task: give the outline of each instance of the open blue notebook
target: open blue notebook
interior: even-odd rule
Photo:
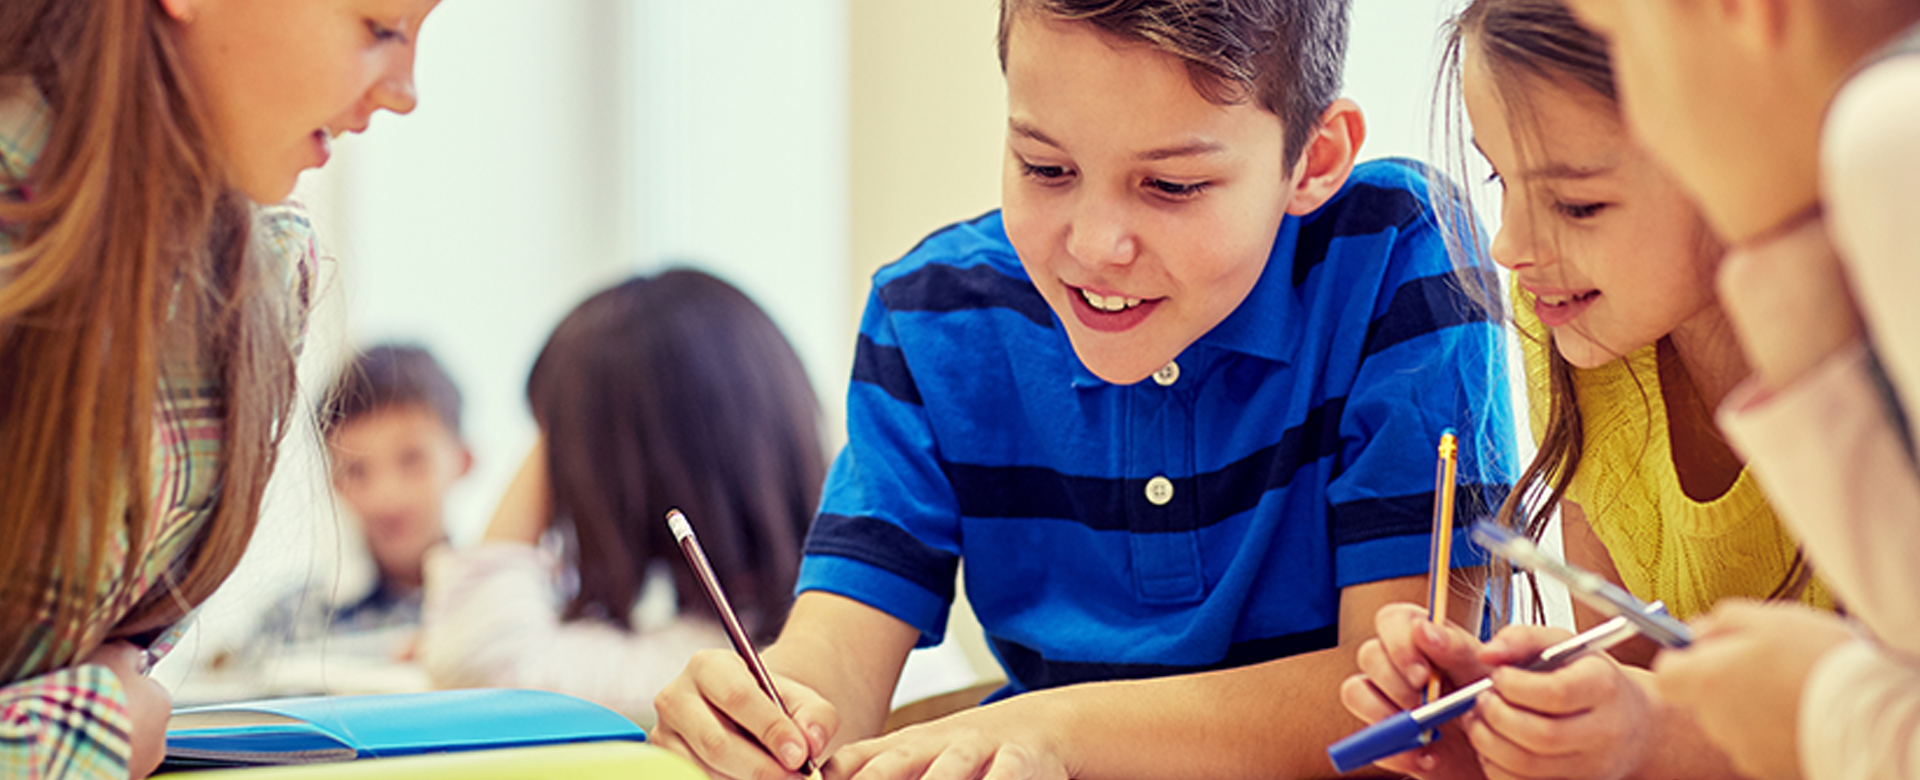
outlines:
[[[556,693],[513,689],[478,689],[381,695],[290,698],[188,708],[173,712],[167,734],[166,770],[201,768],[301,764],[460,751],[611,740],[644,741],[645,733],[625,717],[598,704]]]

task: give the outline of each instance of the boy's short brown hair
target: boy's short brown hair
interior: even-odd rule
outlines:
[[[1208,100],[1226,105],[1252,100],[1281,119],[1285,130],[1285,159],[1295,161],[1318,123],[1319,115],[1339,96],[1347,36],[1349,0],[1002,0],[997,47],[1004,70],[1013,14],[1028,10],[1063,20],[1085,21],[1122,40],[1142,42],[1187,61],[1194,87]]]
[[[347,423],[385,409],[413,405],[424,407],[433,412],[457,439],[461,434],[462,398],[457,386],[439,362],[423,347],[405,344],[382,344],[362,351],[339,372],[317,411],[322,432],[328,436]]]

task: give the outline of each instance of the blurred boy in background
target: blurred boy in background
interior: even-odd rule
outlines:
[[[366,593],[319,593],[303,588],[287,595],[268,611],[259,637],[262,642],[297,642],[332,634],[401,631],[405,635],[374,643],[392,654],[406,653],[421,612],[422,562],[427,549],[446,540],[444,512],[448,492],[471,470],[473,458],[460,433],[461,394],[446,371],[426,349],[410,345],[382,344],[358,354],[336,377],[317,411],[331,464],[331,482],[342,507],[358,521],[376,575]]]

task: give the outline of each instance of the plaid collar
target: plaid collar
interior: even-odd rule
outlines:
[[[0,188],[14,197],[24,198],[27,194],[26,176],[44,148],[50,134],[52,119],[50,110],[44,98],[27,77],[0,80]]]

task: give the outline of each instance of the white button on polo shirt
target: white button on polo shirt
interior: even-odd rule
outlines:
[[[1176,361],[1171,361],[1161,369],[1152,374],[1152,378],[1155,383],[1163,387],[1172,385],[1179,379],[1180,369]]]
[[[1145,495],[1149,502],[1156,506],[1163,506],[1170,502],[1173,495],[1174,485],[1166,476],[1157,476],[1150,479],[1145,486]]]

